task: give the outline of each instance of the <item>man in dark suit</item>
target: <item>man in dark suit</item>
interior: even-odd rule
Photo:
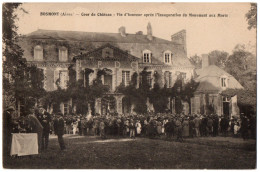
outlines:
[[[54,129],[55,135],[59,136],[58,137],[58,140],[60,147],[61,150],[65,150],[66,148],[65,149],[65,144],[63,139],[64,129],[64,123],[63,114],[60,112],[58,112],[57,115],[57,119],[55,119],[54,124]]]
[[[169,119],[169,121],[165,124],[165,128],[166,134],[168,139],[172,139],[174,136],[174,129],[175,125],[173,119]]]
[[[41,108],[40,111],[41,116],[40,121],[43,127],[42,142],[42,150],[47,149],[49,140],[50,126],[51,118],[50,114],[46,111],[44,110],[46,109]]]

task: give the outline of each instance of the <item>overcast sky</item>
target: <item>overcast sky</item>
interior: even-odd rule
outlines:
[[[34,31],[38,29],[59,30],[85,31],[88,32],[108,32],[117,33],[120,26],[126,26],[126,33],[135,33],[142,30],[145,35],[146,33],[147,22],[151,23],[154,36],[170,40],[171,35],[183,29],[187,30],[187,46],[188,56],[199,54],[208,53],[213,50],[223,50],[231,53],[233,49],[238,43],[255,45],[256,41],[256,34],[255,30],[248,30],[245,15],[250,8],[250,3],[149,3],[127,3],[122,4],[108,3],[73,3],[62,3],[58,4],[52,3],[26,3],[21,6],[30,13],[28,14],[18,11],[19,22],[18,20],[19,34],[26,34]],[[191,14],[227,14],[229,17],[153,17],[118,17],[115,13],[137,13],[148,14],[152,13],[171,14],[177,13],[182,15],[184,13]],[[40,12],[60,12],[73,13],[73,16],[40,16]],[[82,12],[87,13],[110,13],[115,15],[111,17],[91,17],[81,16]]]

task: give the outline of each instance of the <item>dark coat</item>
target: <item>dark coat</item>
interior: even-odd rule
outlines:
[[[3,125],[5,126],[3,128],[6,133],[11,133],[13,129],[13,125],[14,126],[12,121],[12,117],[10,113],[11,112],[5,111],[4,114]]]
[[[41,123],[43,127],[43,132],[49,133],[50,131],[50,127],[51,117],[49,113],[45,111],[40,120]]]
[[[61,116],[61,118],[55,119],[54,124],[54,131],[56,135],[63,135],[64,133],[64,120]]]
[[[174,131],[174,122],[172,121],[170,121],[166,123],[165,126],[165,131],[168,133],[173,133]]]

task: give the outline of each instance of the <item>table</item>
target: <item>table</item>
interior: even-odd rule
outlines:
[[[11,156],[14,155],[22,156],[29,155],[33,155],[38,154],[38,144],[37,133],[12,133],[12,137],[11,152],[10,151]]]

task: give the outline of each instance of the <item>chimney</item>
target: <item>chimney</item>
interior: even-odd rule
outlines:
[[[121,26],[118,30],[118,31],[121,35],[122,37],[126,37],[126,30],[124,26]]]
[[[209,66],[209,59],[208,54],[202,54],[202,68],[204,68],[208,66]]]
[[[149,22],[147,26],[147,39],[151,41],[153,40],[152,31],[151,23]]]
[[[185,54],[187,54],[186,43],[186,29],[185,31],[184,29],[172,35],[171,38],[172,42],[173,42],[182,46],[185,52]]]

